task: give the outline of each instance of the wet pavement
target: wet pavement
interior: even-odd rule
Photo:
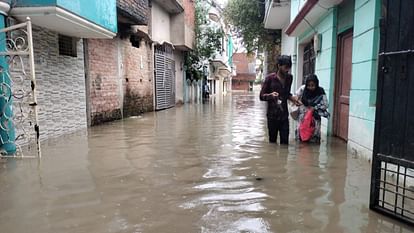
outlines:
[[[280,146],[267,143],[265,112],[265,104],[259,101],[256,95],[238,95],[221,100],[212,98],[208,103],[201,105],[186,105],[92,128],[87,132],[80,132],[45,142],[43,146],[43,157],[40,164],[34,159],[4,161],[0,163],[0,233],[46,233],[167,232],[287,232],[292,233],[311,232],[414,232],[412,228],[368,210],[370,175],[370,163],[346,154],[346,144],[339,140],[329,138],[320,145],[299,144],[292,139],[289,146]]]

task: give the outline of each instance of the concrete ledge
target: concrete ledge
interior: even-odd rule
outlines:
[[[355,142],[351,140],[348,140],[347,147],[348,152],[353,155],[364,159],[370,162],[372,161],[372,153],[373,153],[371,149],[364,147]]]

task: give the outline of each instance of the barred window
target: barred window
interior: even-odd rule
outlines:
[[[307,44],[304,49],[303,62],[303,83],[302,81],[303,85],[305,81],[305,77],[310,74],[314,74],[315,70],[316,56],[314,50],[314,45],[313,40]]]
[[[75,57],[77,57],[77,41],[75,38],[67,36],[61,35],[60,34],[58,38],[59,48],[59,55]]]

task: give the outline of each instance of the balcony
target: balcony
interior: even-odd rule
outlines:
[[[282,29],[288,25],[289,24],[290,14],[290,0],[266,0],[265,11],[264,25],[266,29]]]
[[[186,23],[185,20],[185,15],[183,14],[179,14],[171,18],[171,36],[170,34],[171,41],[177,49],[184,51],[188,51],[193,49],[193,47],[195,36],[194,28]]]
[[[211,61],[210,59],[210,63],[214,68],[215,72],[214,73],[215,77],[222,78],[224,78],[230,75],[231,75],[232,71],[228,63],[228,57],[225,55],[224,55],[217,53]]]
[[[36,0],[19,0],[12,10],[10,15],[22,21],[29,17],[35,25],[41,26],[65,35],[70,36],[84,38],[113,38],[117,32],[117,23],[116,0]]]
[[[153,2],[155,2],[161,6],[165,10],[169,13],[172,14],[178,14],[184,11],[183,3],[182,0],[153,0]]]

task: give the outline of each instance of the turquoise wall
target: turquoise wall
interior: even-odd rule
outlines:
[[[116,0],[56,0],[19,0],[17,3],[17,7],[29,7],[52,6],[57,6],[62,8],[90,21],[111,31],[115,33],[117,32],[117,21],[116,4]]]
[[[337,29],[337,34],[341,34],[349,29],[353,28],[354,22],[354,12],[355,4],[354,0],[349,0],[351,1],[347,1],[339,6],[338,7],[338,15],[337,25],[338,31]]]
[[[355,0],[354,17],[353,51],[352,80],[350,98],[349,138],[349,143],[354,145],[363,149],[372,150],[373,145],[375,118],[376,84],[377,86],[377,62],[379,43],[380,0]]]
[[[320,80],[320,85],[326,89],[330,103],[330,112],[333,113],[333,107],[335,79],[337,40],[338,33],[339,34],[353,28],[352,74],[352,78],[350,94],[350,106],[349,121],[348,144],[354,151],[366,153],[368,158],[372,152],[373,145],[375,118],[375,110],[377,75],[377,61],[379,42],[379,30],[380,8],[381,0],[350,0],[328,11],[318,22],[313,25],[314,29],[309,29],[299,37],[299,43],[304,44],[316,33],[322,34],[322,41],[321,52],[317,55],[315,72],[318,76]],[[291,0],[291,21],[296,16],[303,2],[302,0]],[[321,122],[326,128],[329,135],[332,131],[332,118],[328,121]]]
[[[318,77],[320,81],[320,85],[325,89],[330,104],[329,109],[330,112],[333,113],[333,100],[335,73],[336,42],[337,28],[337,9],[333,8],[328,12],[326,16],[322,18],[319,22],[314,25],[315,31],[312,29],[300,36],[299,39],[300,43],[304,42],[316,33],[322,34],[322,39],[321,50],[318,54],[316,58],[316,63],[315,72]],[[332,131],[332,116],[329,121],[323,120],[322,123],[324,127],[326,133],[330,134]]]

